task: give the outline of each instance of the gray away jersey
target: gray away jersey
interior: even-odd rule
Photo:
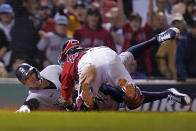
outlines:
[[[37,99],[40,103],[38,110],[47,110],[58,109],[63,106],[61,99],[61,83],[59,79],[60,77],[61,71],[62,73],[62,68],[58,65],[50,65],[43,69],[40,73],[42,77],[52,82],[56,87],[56,89],[45,89],[37,90],[29,89],[29,93],[27,98],[26,101],[33,98]]]
[[[45,89],[37,90],[29,89],[29,94],[26,100],[27,101],[34,98],[38,100],[40,103],[38,110],[58,110],[62,108],[63,106],[61,98],[61,83],[59,79],[60,75],[62,71],[62,67],[58,65],[51,65],[42,70],[41,72],[41,76],[46,79],[50,81],[55,85],[57,89]],[[99,91],[96,97],[98,101],[97,102],[98,110],[102,111],[103,110],[119,110],[119,109],[122,105],[122,103],[119,103],[112,99],[109,95],[105,95],[100,91]]]

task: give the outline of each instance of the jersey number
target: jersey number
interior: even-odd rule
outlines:
[[[78,55],[78,53],[75,53],[75,54],[68,56],[67,62],[75,63],[74,62],[75,60]]]

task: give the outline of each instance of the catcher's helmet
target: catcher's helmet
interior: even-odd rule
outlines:
[[[59,54],[58,61],[59,64],[65,63],[64,62],[66,58],[67,53],[68,54],[72,54],[78,51],[83,49],[81,46],[80,42],[77,40],[67,40],[63,46],[62,49],[61,53]]]
[[[19,65],[15,72],[16,76],[18,79],[18,80],[22,82],[31,71],[35,72],[37,76],[38,79],[42,79],[41,78],[40,72],[37,70],[38,69],[26,63],[21,63],[23,64]]]

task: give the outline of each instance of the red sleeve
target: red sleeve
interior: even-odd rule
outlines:
[[[66,100],[70,98],[71,98],[72,94],[72,90],[74,86],[74,80],[72,76],[68,74],[63,74],[63,71],[62,74],[61,78],[62,82],[62,86],[61,93],[62,99]]]

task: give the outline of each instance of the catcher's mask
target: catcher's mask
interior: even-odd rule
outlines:
[[[25,79],[29,73],[33,71],[34,72],[35,72],[38,79],[41,79],[41,77],[40,73],[37,68],[34,67],[26,63],[21,63],[23,64],[19,65],[15,72],[16,76],[18,79],[18,80],[22,82],[24,79],[25,81]]]
[[[63,44],[62,50],[58,57],[58,62],[60,65],[64,64],[67,54],[73,54],[78,51],[83,49],[81,46],[80,42],[77,40],[67,40],[64,45]]]

